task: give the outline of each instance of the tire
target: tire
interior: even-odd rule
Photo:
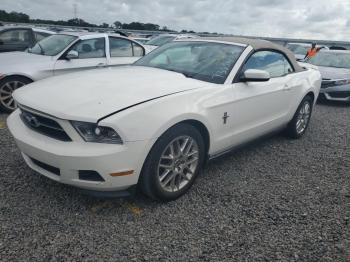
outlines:
[[[312,113],[313,105],[313,99],[312,97],[308,95],[303,99],[294,115],[292,120],[289,123],[286,129],[286,133],[290,138],[297,139],[301,138],[305,133],[309,125]]]
[[[12,93],[17,89],[23,86],[32,82],[30,79],[24,77],[18,76],[10,76],[0,81],[0,109],[5,112],[10,113],[15,110],[17,106],[16,106],[15,102],[12,97]]]
[[[148,155],[143,167],[140,179],[140,186],[144,194],[153,199],[165,202],[175,200],[187,192],[193,184],[204,163],[205,155],[205,145],[202,137],[199,131],[191,125],[182,123],[174,126],[163,134],[156,142]],[[182,147],[182,151],[177,150]]]

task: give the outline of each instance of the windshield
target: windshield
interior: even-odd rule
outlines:
[[[309,60],[310,63],[319,66],[329,67],[344,68],[350,69],[350,53],[343,53],[319,52],[317,55]]]
[[[287,48],[290,50],[295,54],[302,55],[306,55],[307,51],[308,51],[308,47],[306,46],[304,46],[296,44],[289,44],[288,43]],[[310,46],[309,49],[311,46],[310,44]]]
[[[244,49],[244,47],[235,45],[209,42],[194,42],[173,42],[158,48],[136,62],[134,65],[153,67],[181,73],[188,77],[200,80],[219,84],[223,84],[234,65]]]
[[[146,43],[148,45],[161,46],[172,41],[177,37],[173,36],[159,36],[157,37],[156,37],[150,40]]]
[[[60,53],[61,52],[78,37],[75,36],[59,34],[55,34],[57,35],[52,35],[40,41],[32,48],[28,49],[28,52],[31,53],[41,55],[54,56]]]

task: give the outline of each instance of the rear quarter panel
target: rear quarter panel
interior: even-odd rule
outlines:
[[[304,71],[293,74],[290,75],[290,83],[296,87],[291,92],[291,100],[289,113],[287,121],[289,122],[293,117],[299,105],[303,99],[308,93],[312,93],[314,96],[314,104],[316,103],[320,90],[322,78],[320,73],[317,69],[313,68],[306,68],[306,70]]]

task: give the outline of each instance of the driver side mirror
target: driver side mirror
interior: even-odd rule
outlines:
[[[247,69],[242,75],[239,79],[243,82],[265,82],[270,80],[270,76],[269,72],[263,70],[253,69]]]
[[[67,54],[65,58],[68,60],[75,59],[79,58],[79,54],[78,52],[74,50],[70,50]]]

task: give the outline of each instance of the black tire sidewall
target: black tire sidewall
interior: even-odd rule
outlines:
[[[156,142],[152,148],[147,158],[143,167],[140,180],[141,182],[141,187],[144,193],[150,197],[162,201],[169,201],[174,200],[178,198],[188,191],[193,184],[201,169],[203,165],[205,157],[205,147],[203,139],[200,133],[197,129],[192,126],[188,124],[177,124],[164,133]],[[185,187],[180,190],[176,192],[168,192],[162,189],[158,176],[158,165],[161,155],[168,144],[177,137],[186,135],[190,136],[197,142],[199,153],[199,160],[197,168],[191,180]]]

